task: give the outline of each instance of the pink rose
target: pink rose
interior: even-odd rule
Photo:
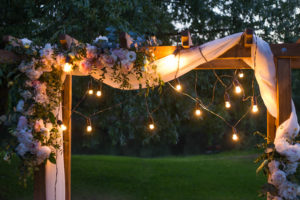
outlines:
[[[112,52],[113,56],[114,55],[121,60],[126,60],[127,58],[127,50],[121,49],[114,49]]]
[[[97,57],[97,48],[95,46],[89,45],[86,47],[86,51],[87,57],[88,59],[92,59],[96,57]]]
[[[117,59],[117,57],[113,55],[102,54],[99,58],[100,63],[101,62],[102,66],[101,70],[104,66],[113,67]]]
[[[91,66],[90,62],[87,61],[89,60],[84,60],[86,61],[82,61],[79,66],[79,71],[82,73],[87,75],[92,70],[92,66]]]

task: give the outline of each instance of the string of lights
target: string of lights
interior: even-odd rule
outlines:
[[[257,97],[261,96],[255,96],[254,79],[255,78],[253,75],[252,82],[252,96],[245,97],[245,92],[241,84],[238,79],[242,79],[246,76],[243,71],[239,69],[236,69],[233,76],[229,75],[218,75],[214,69],[213,73],[216,78],[213,88],[211,102],[206,106],[198,96],[197,91],[197,87],[198,75],[196,71],[195,78],[195,83],[194,87],[195,93],[195,97],[187,93],[182,91],[182,87],[177,76],[180,68],[180,48],[177,44],[177,48],[174,54],[178,54],[178,63],[177,70],[175,76],[176,85],[174,86],[168,82],[168,85],[173,89],[183,95],[186,96],[195,102],[195,115],[198,117],[202,115],[202,109],[208,112],[222,120],[225,124],[231,128],[233,132],[232,138],[235,142],[239,139],[238,134],[236,127],[249,113],[252,109],[253,114],[258,112]],[[233,86],[236,94],[242,94],[242,101],[248,101],[251,97],[251,108],[247,110],[239,120],[233,125],[229,123],[226,119],[219,114],[208,108],[213,104],[215,96],[215,92],[218,81],[224,88],[224,101],[226,109],[231,109],[231,104],[229,92],[228,92]],[[120,106],[126,102],[126,101],[118,103],[109,107],[99,110],[90,115],[86,115],[78,111],[77,109],[82,102],[86,99],[87,95],[94,95],[94,94],[98,97],[102,97],[102,82],[99,83],[97,87],[93,87],[93,80],[91,79],[88,84],[88,90],[82,97],[72,110],[72,112],[81,116],[85,118],[87,126],[86,131],[91,133],[92,129],[92,124],[91,119],[96,116],[106,111],[112,110],[114,108]],[[155,128],[154,120],[152,114],[160,109],[160,104],[154,109],[150,113],[150,111],[147,99],[147,95],[145,95],[145,105],[148,117],[148,128],[153,131]],[[67,72],[71,70],[70,64],[67,61],[63,70]],[[231,78],[231,83],[227,86],[222,79],[225,78]],[[202,51],[200,47],[199,50],[204,60],[209,63]],[[254,61],[254,69],[256,64],[256,56],[257,46],[255,50]],[[59,123],[64,131],[67,127],[61,122]]]

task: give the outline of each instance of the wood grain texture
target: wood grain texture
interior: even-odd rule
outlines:
[[[63,104],[63,122],[67,128],[63,133],[63,137],[64,143],[63,142],[64,154],[64,158],[65,178],[65,198],[66,200],[70,200],[71,198],[71,121],[72,101],[72,77],[71,75],[67,75],[63,86],[63,91],[62,95],[63,99],[62,106]]]
[[[276,118],[274,117],[267,111],[267,140],[268,144],[271,143],[273,143],[275,138],[276,132]]]
[[[283,44],[270,44],[270,46],[274,56],[278,58],[300,58],[300,44],[298,43],[287,43]]]
[[[220,59],[216,59],[211,61],[210,61],[199,66],[194,69],[197,70],[210,70],[215,69],[219,70],[236,69],[250,69],[252,68],[243,61],[244,60],[238,59],[224,59],[226,60]]]
[[[291,113],[291,100],[292,96],[291,83],[291,76],[290,59],[278,58],[277,59],[276,65],[277,69],[277,104],[278,114],[276,122],[277,127],[283,122],[287,119],[288,119]]]

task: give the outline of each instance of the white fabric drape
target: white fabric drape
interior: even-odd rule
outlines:
[[[237,44],[240,40],[243,33],[237,33],[226,37],[203,44],[199,47],[195,47],[181,51],[180,54],[174,55],[173,54],[158,60],[153,63],[158,67],[156,71],[165,83],[183,75],[192,70],[196,67],[206,62],[199,50],[200,47],[202,52],[208,62],[218,57]],[[257,80],[262,98],[269,112],[272,116],[277,117],[278,109],[277,111],[276,93],[276,71],[272,52],[268,44],[260,38],[254,37],[254,43],[251,50],[251,58],[245,59],[244,60],[255,72],[256,80]],[[290,118],[281,124],[280,128],[277,129],[275,141],[275,148],[276,146],[276,140],[287,130],[292,130],[298,133],[299,127],[294,105],[292,107],[292,112]],[[56,199],[59,200],[64,200],[64,187],[63,158],[61,154],[57,163],[59,175],[57,186],[60,186],[59,194]],[[48,189],[48,184],[51,191],[47,193],[47,200],[53,200],[53,187],[55,176],[53,166],[49,166],[49,170],[46,170],[47,184],[47,191]],[[129,82],[133,88],[130,89],[138,89],[140,84],[145,88],[145,79],[137,80],[134,75],[129,75]],[[103,81],[106,84],[115,88],[119,88],[119,84],[114,82],[110,77],[108,73]],[[95,78],[99,79],[101,73],[102,72],[90,74]],[[72,74],[74,75],[84,75],[77,71]],[[284,153],[284,149],[277,149],[279,152]]]
[[[63,134],[61,130],[59,130],[61,135],[61,138],[57,141],[59,144],[61,148],[58,150],[56,150],[56,164],[54,164],[48,161],[45,167],[46,181],[45,186],[46,184],[46,200],[64,200],[65,198],[65,179],[64,166],[63,145]],[[57,115],[59,120],[62,120],[62,106],[60,106],[55,112],[54,114]]]

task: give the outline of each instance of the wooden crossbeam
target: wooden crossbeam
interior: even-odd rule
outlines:
[[[219,70],[236,69],[250,69],[252,68],[243,61],[244,60],[238,59],[223,59],[225,60],[220,59],[217,59],[210,61],[201,65],[194,69],[197,70],[210,70],[214,69]]]
[[[298,43],[286,43],[282,44],[270,44],[270,46],[274,56],[278,58],[300,58],[300,44]]]

